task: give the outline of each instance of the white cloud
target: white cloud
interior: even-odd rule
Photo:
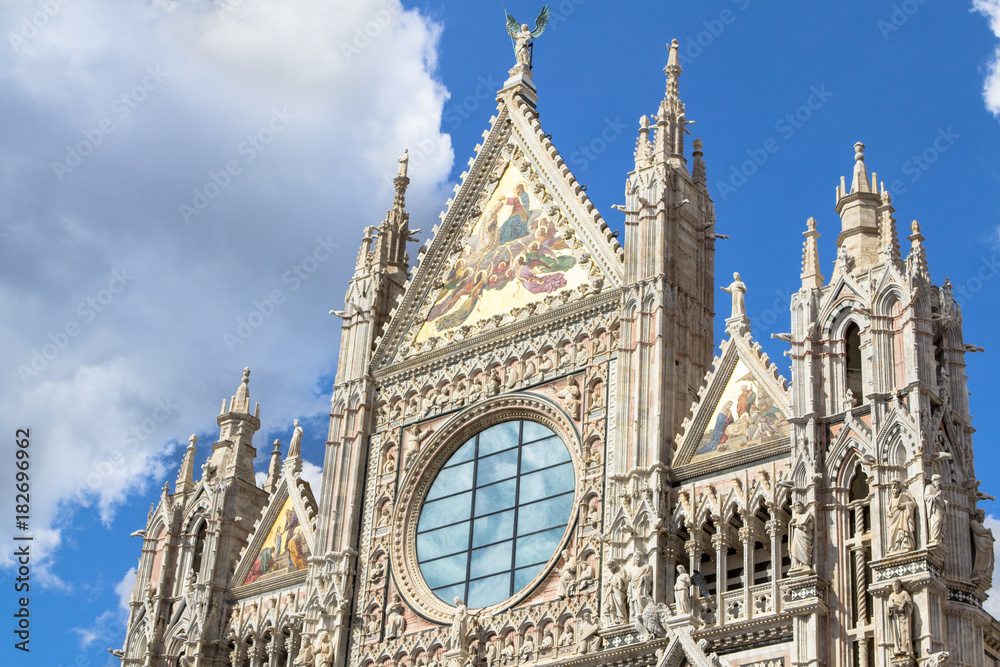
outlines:
[[[316,465],[307,461],[303,460],[303,467],[300,476],[303,480],[309,483],[314,495],[318,497],[322,475],[322,470],[321,466]]]
[[[79,639],[79,650],[85,651],[95,644],[103,644],[103,648],[111,648],[119,639],[129,614],[129,605],[136,572],[135,568],[130,568],[119,582],[114,586],[114,590],[119,600],[118,608],[105,610],[94,621],[93,625],[87,628],[71,628]]]
[[[993,585],[988,592],[989,597],[983,605],[985,610],[995,618],[1000,619],[1000,580],[1000,541],[994,541],[994,553],[995,559],[993,577]],[[1000,535],[1000,520],[992,515],[988,515],[984,522],[984,526],[993,531],[994,536]]]
[[[406,199],[415,227],[429,228],[450,188],[446,181],[453,159],[449,137],[439,130],[447,92],[434,77],[439,26],[395,0],[241,0],[229,12],[212,11],[223,4],[173,0],[123,5],[105,0],[74,0],[15,49],[0,49],[0,118],[8,130],[0,138],[0,295],[0,309],[19,316],[0,320],[0,354],[13,374],[0,387],[0,421],[31,428],[32,530],[43,569],[50,561],[76,511],[95,511],[108,524],[123,502],[176,476],[172,456],[193,431],[202,437],[199,457],[207,453],[220,402],[237,388],[243,366],[251,366],[251,401],[260,401],[263,426],[255,445],[265,454],[269,432],[329,410],[327,389],[317,397],[317,381],[335,370],[339,325],[327,312],[340,305],[365,225],[377,225],[390,203],[397,156],[409,146],[411,186]],[[0,6],[0,24],[17,26],[36,2]],[[179,206],[196,207],[196,189],[208,204],[186,223]],[[0,495],[0,513],[11,516],[13,499],[8,486]],[[9,541],[0,530],[0,564],[10,564]],[[41,570],[50,586],[61,584],[51,568]],[[4,439],[0,457],[10,461],[12,441]]]
[[[988,72],[984,84],[983,94],[987,109],[995,115],[1000,115],[1000,46],[997,46],[988,68]],[[1000,39],[1000,0],[973,0],[973,9],[981,13],[989,20],[990,26],[995,35]]]

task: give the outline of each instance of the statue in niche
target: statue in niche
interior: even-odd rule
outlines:
[[[581,613],[581,617],[578,622],[577,643],[577,652],[583,655],[599,649],[600,647],[601,638],[598,633],[600,629],[600,623],[593,620],[589,609],[584,609]]]
[[[629,617],[627,599],[627,592],[628,584],[618,564],[612,563],[609,568],[611,573],[607,579],[604,603],[604,608],[609,622],[614,625],[626,622]]]
[[[558,582],[557,593],[560,598],[565,598],[572,595],[576,583],[577,567],[577,559],[567,550],[563,550],[562,555],[564,562],[563,568],[561,569]]]
[[[912,551],[916,547],[915,532],[916,502],[903,488],[899,481],[893,481],[892,486],[891,497],[889,501],[886,516],[889,529],[889,553]]]
[[[563,392],[559,395],[565,402],[566,408],[572,419],[577,420],[580,418],[581,397],[581,391],[578,384],[575,380],[570,380]]]
[[[675,582],[674,587],[674,599],[677,614],[690,614],[692,611],[692,599],[691,595],[692,579],[683,565],[677,565]]]
[[[313,643],[313,661],[311,667],[331,667],[333,662],[333,655],[334,651],[329,632],[325,631],[321,631],[317,636]]]
[[[529,635],[526,634],[520,650],[520,657],[522,661],[529,661],[535,652],[535,646],[533,638]]]
[[[495,667],[497,662],[498,652],[495,644],[491,641],[487,641],[484,650],[484,660],[487,667]]]
[[[540,651],[547,652],[553,649],[555,645],[555,641],[553,633],[551,626],[547,628],[544,634],[542,642],[540,646]]]
[[[593,385],[590,394],[590,409],[598,409],[604,407],[604,387],[602,383],[598,382]]]
[[[377,585],[381,583],[386,571],[385,561],[380,559],[374,562],[372,568],[370,578],[373,584]]]
[[[399,593],[394,593],[387,611],[386,634],[386,639],[393,639],[402,635],[405,630],[406,623],[405,618],[405,612]]]
[[[739,272],[734,272],[733,277],[734,281],[728,286],[721,286],[722,290],[732,295],[732,313],[730,319],[746,317],[745,300],[745,295],[747,291],[746,285],[741,281]]]
[[[792,571],[812,571],[813,545],[814,536],[813,527],[814,519],[811,511],[805,507],[801,501],[796,501],[793,506],[793,513],[789,525],[789,553],[792,563]]]
[[[892,593],[889,595],[886,608],[890,627],[894,654],[898,656],[912,655],[912,620],[913,604],[911,596],[902,586],[898,579],[893,581]]]
[[[501,665],[509,665],[514,663],[516,653],[514,643],[512,638],[509,635],[506,640],[504,648],[501,652],[500,659]]]
[[[577,573],[577,579],[578,589],[582,591],[587,589],[593,582],[594,578],[594,569],[590,562],[585,559],[579,561]]]
[[[572,625],[566,625],[561,634],[559,641],[559,647],[565,647],[572,646],[574,643],[574,629]]]
[[[314,667],[314,653],[313,644],[311,640],[311,636],[307,634],[303,634],[301,640],[301,648],[293,663],[294,667]]]
[[[977,509],[973,518],[970,518],[970,526],[975,555],[972,576],[972,581],[987,589],[991,586],[995,555],[993,546],[994,542],[992,531],[984,526],[986,512],[982,509]]]
[[[932,474],[931,483],[926,486],[924,492],[924,501],[926,510],[928,527],[927,538],[928,544],[939,544],[943,542],[944,524],[944,514],[948,503],[943,496],[942,479],[940,474]]]
[[[459,597],[454,597],[455,610],[453,613],[451,626],[449,636],[449,648],[452,650],[463,650],[465,639],[468,633],[469,619],[469,614],[466,606]]]

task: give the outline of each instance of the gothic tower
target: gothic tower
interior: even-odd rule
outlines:
[[[634,167],[626,182],[625,229],[625,275],[622,298],[618,370],[618,450],[613,469],[614,479],[626,485],[666,489],[666,470],[670,467],[675,438],[712,360],[713,335],[715,214],[708,192],[701,140],[695,140],[690,171],[684,148],[688,122],[679,93],[680,68],[677,41],[671,42],[666,72],[666,93],[652,124],[646,116],[641,117]],[[641,547],[654,569],[654,600],[664,600],[661,534],[653,542]],[[655,510],[661,519],[669,512],[665,502]]]
[[[976,348],[963,343],[961,314],[946,279],[940,287],[932,282],[918,222],[912,221],[909,253],[902,257],[890,193],[867,171],[863,144],[857,143],[850,187],[843,178],[836,194],[841,225],[836,262],[828,283],[819,270],[817,222],[810,217],[805,242],[801,288],[792,298],[791,348],[794,414],[792,477],[795,497],[817,512],[816,572],[829,590],[829,616],[800,617],[801,632],[815,632],[825,640],[812,645],[800,644],[797,660],[802,665],[814,660],[847,667],[904,667],[945,650],[954,664],[979,665],[983,655],[983,630],[990,622],[981,605],[992,579],[992,545],[975,504],[982,497],[974,471],[964,354]],[[898,608],[911,601],[906,619]]]

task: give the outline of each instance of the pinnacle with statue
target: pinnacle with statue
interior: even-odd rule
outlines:
[[[551,15],[551,11],[548,5],[543,5],[540,13],[536,19],[534,31],[526,23],[520,24],[511,14],[507,13],[507,32],[513,41],[516,60],[516,66],[509,71],[511,76],[522,74],[530,76],[532,64],[532,53],[533,41],[542,35]]]

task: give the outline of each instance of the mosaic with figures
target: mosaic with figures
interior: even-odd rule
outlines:
[[[465,247],[445,275],[443,287],[432,297],[432,305],[417,340],[421,341],[463,324],[471,324],[498,313],[506,313],[512,308],[543,300],[545,296],[569,286],[573,287],[586,281],[587,273],[570,250],[569,236],[543,208],[516,167],[508,165],[495,190],[465,241]]]
[[[248,584],[278,576],[286,573],[298,571],[306,568],[310,552],[305,535],[290,498],[285,501],[278,517],[273,524],[261,550],[253,564],[244,583]]]

